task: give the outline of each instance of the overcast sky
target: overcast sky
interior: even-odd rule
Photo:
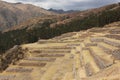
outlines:
[[[83,10],[91,8],[94,8],[109,4],[113,3],[120,2],[120,0],[4,0],[2,1],[13,2],[20,2],[33,4],[44,8],[47,9],[51,8],[56,9],[72,10],[70,9],[74,10]]]

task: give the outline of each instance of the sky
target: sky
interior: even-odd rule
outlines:
[[[105,5],[113,3],[120,2],[120,0],[2,0],[5,1],[15,3],[17,2],[28,3],[38,6],[39,6],[46,9],[53,8],[53,9],[57,9],[72,10],[86,10],[87,9],[100,7]]]

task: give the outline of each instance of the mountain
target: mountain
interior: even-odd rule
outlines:
[[[39,7],[29,4],[15,3],[11,3],[5,2],[0,0],[0,30],[4,30],[12,27],[25,21],[32,18],[42,16],[51,15],[55,15],[55,13],[51,12]]]
[[[105,26],[103,25],[108,24],[115,21],[119,21],[120,19],[120,13],[119,15],[120,9],[120,4],[119,3],[113,4],[108,5],[98,8],[90,9],[83,11],[75,12],[66,14],[62,14],[55,16],[46,16],[32,19],[28,19],[30,20],[24,22],[21,24],[13,27],[7,30],[7,31],[12,30],[18,29],[29,28],[27,29],[36,27],[37,24],[37,27],[42,27],[43,24],[48,23],[50,24],[48,26],[51,28],[55,28],[61,26],[60,28],[63,28],[65,26],[70,28],[68,29],[69,31],[71,26],[72,27],[71,29],[73,30],[72,28],[75,28],[78,26],[78,28],[83,28],[81,27],[85,28],[85,26],[89,28],[90,28],[89,26],[93,27],[93,26],[97,27],[95,26]],[[87,21],[89,23],[84,23]],[[109,18],[109,20],[106,19]],[[79,26],[82,25],[84,26]],[[73,25],[74,24],[76,25]]]
[[[50,11],[61,14],[68,13],[79,12],[76,10],[69,10],[65,11],[62,9],[57,9],[59,10],[51,8],[47,10]]]
[[[28,19],[30,20],[24,22],[19,25],[15,26],[12,28],[6,31],[0,33],[0,52],[3,52],[9,49],[15,45],[18,45],[28,43],[32,43],[38,41],[40,39],[49,39],[60,35],[65,33],[78,31],[85,30],[95,27],[102,27],[107,24],[114,22],[120,21],[120,6],[117,2],[116,4],[113,4],[105,6],[98,8],[83,11],[67,14],[63,14],[56,16],[46,16],[32,19]]]

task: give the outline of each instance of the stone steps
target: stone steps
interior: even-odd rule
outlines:
[[[118,49],[118,48],[110,45],[103,42],[100,42],[96,44],[101,48],[107,53],[112,54],[113,51]]]
[[[91,53],[93,56],[96,62],[96,63],[100,68],[101,69],[105,68],[112,65],[113,63],[113,58],[112,60],[111,55],[109,55],[106,53],[100,48],[96,46],[91,46],[90,49]]]
[[[31,75],[33,72],[34,71],[30,72],[30,70],[28,70],[28,69],[24,71],[21,69],[21,72],[19,68],[19,71],[18,68],[16,72],[14,68],[14,70],[9,72],[5,71],[4,73],[0,75],[0,80],[25,80],[26,79],[33,80]],[[28,72],[27,73],[27,71],[28,71]]]
[[[108,32],[111,34],[120,34],[120,28],[115,28],[117,29],[113,29]]]
[[[24,60],[35,61],[45,61],[52,62],[56,60],[56,58],[46,57],[48,58],[44,57],[27,57],[29,58],[25,58]]]
[[[82,53],[84,61],[84,65],[86,72],[87,76],[90,76],[94,74],[99,71],[99,69],[95,62],[93,57],[91,55],[88,49],[84,50],[83,49]]]
[[[108,38],[120,40],[120,34],[107,34],[109,35],[106,35],[104,36]]]
[[[48,54],[50,53],[42,53],[44,54],[32,55],[35,57],[64,57],[66,55],[64,54],[59,54],[57,53],[58,54],[54,53],[50,54],[52,53]]]
[[[30,66],[39,67],[43,67],[47,64],[45,63],[38,63],[28,62],[30,63],[26,62],[23,62],[18,64],[20,66]]]
[[[70,50],[41,50],[43,51],[39,51],[42,53],[70,53]]]
[[[10,74],[11,75],[3,74],[1,75],[0,76],[0,80],[15,80],[16,75]]]
[[[95,37],[90,39],[92,40],[90,41],[95,42],[104,42],[110,45],[119,47],[120,43],[120,41],[115,39],[103,37]]]
[[[58,49],[54,48],[50,48],[44,49],[46,48],[37,49],[35,50],[46,51],[67,51],[71,50],[71,48],[67,49],[69,48],[63,48],[65,47],[61,48],[56,48]]]
[[[108,44],[116,47],[120,47],[120,40],[117,40],[109,38],[103,38],[105,39],[104,42]]]
[[[119,69],[120,65],[119,63],[117,64],[116,64],[107,68],[106,68],[103,70],[102,70],[93,76],[90,77],[85,80],[105,80],[103,79],[108,80],[119,80],[120,72],[120,67]],[[116,74],[117,74],[117,75],[116,76]]]
[[[120,49],[116,49],[118,50],[114,50],[112,54],[112,55],[114,58],[114,60],[120,60]]]
[[[39,48],[33,48],[28,50],[70,50],[72,48],[66,45],[69,43],[66,44],[62,43],[60,44],[50,44],[51,46],[48,45],[48,46],[43,45],[39,46],[37,47]],[[57,47],[57,45],[58,45],[58,46]]]
[[[32,68],[26,67],[14,66],[7,68],[6,71],[8,73],[31,73],[32,72],[34,68],[30,67]]]
[[[60,67],[59,66],[61,63],[60,61],[62,60],[60,58],[58,61],[57,57],[67,57],[62,54],[51,53],[49,54],[41,53],[43,54],[39,54],[41,55],[37,57],[31,57],[33,56],[24,59],[18,62],[20,63],[16,64],[19,66],[14,66],[13,68],[13,66],[8,68],[5,72],[7,74],[11,74],[9,73],[16,74],[17,74],[15,78],[15,80],[18,78],[20,78],[17,80],[23,80],[27,79],[32,80],[40,80],[40,76],[41,76],[41,80],[49,80],[51,79],[58,80],[57,77],[59,76],[60,78],[61,72],[60,73],[57,73],[57,71],[61,71],[63,72],[61,73],[65,73],[67,71],[63,71],[61,70],[64,69],[64,68],[66,64],[64,64],[63,68]],[[24,75],[29,75],[25,77]],[[61,80],[62,78],[62,77],[65,75],[61,76]],[[11,79],[10,77],[8,80]],[[57,68],[56,68],[57,66],[59,67]],[[69,69],[69,64],[68,67]],[[59,61],[60,63],[58,63]],[[2,79],[4,80],[4,78]],[[53,57],[55,58],[52,58]],[[56,73],[56,76],[55,74]],[[42,76],[43,75],[45,76]]]

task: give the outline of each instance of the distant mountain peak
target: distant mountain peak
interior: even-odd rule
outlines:
[[[18,3],[13,3],[16,4],[24,4],[21,2],[16,2]]]
[[[78,12],[78,10],[68,10],[66,11],[62,9],[55,9],[51,8],[47,10],[50,11],[61,14],[66,13]]]

